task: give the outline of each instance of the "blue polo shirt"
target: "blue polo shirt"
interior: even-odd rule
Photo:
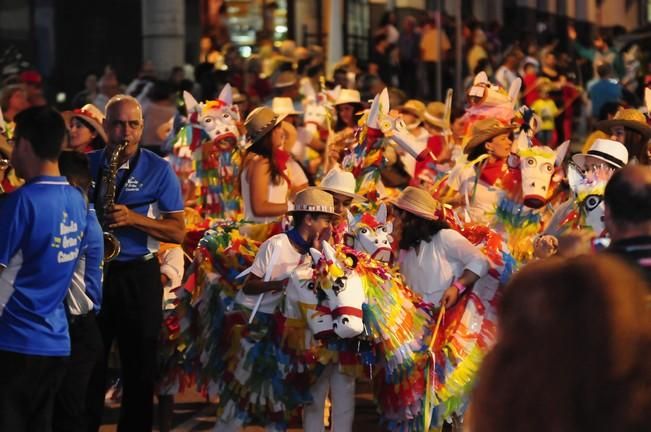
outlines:
[[[64,302],[81,247],[83,235],[86,227],[87,213],[86,203],[81,192],[68,184],[65,178],[41,176],[33,179],[6,197],[0,205],[0,264],[4,269],[0,274],[0,349],[30,355],[57,356],[68,356],[70,352],[70,342]]]
[[[116,179],[116,204],[126,205],[131,210],[148,217],[158,219],[164,213],[184,212],[184,208],[179,181],[168,162],[151,151],[141,148],[132,158],[120,167]],[[149,236],[143,231],[130,227],[124,227],[113,231],[120,243],[122,249],[116,261],[130,261],[159,250],[159,241]],[[104,150],[97,150],[89,154],[91,172],[94,178],[90,194],[91,199],[97,206],[102,205],[103,201],[104,190],[99,190],[96,198],[95,193],[95,184],[101,182],[103,170],[108,167]]]

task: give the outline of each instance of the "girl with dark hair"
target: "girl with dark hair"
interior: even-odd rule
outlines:
[[[442,304],[449,307],[455,304],[458,298],[466,289],[471,288],[476,281],[487,273],[489,266],[488,261],[480,251],[464,237],[435,216],[439,205],[429,193],[419,188],[407,187],[393,203],[397,210],[396,232],[398,232],[400,253],[399,260],[400,270],[411,289],[421,295],[425,301],[434,304]]]
[[[252,143],[245,153],[240,180],[242,196],[244,203],[244,215],[246,220],[261,223],[275,222],[288,211],[289,180],[286,172],[289,155],[284,149],[285,131],[280,125],[284,117],[275,114],[269,107],[258,107],[250,113],[245,122],[248,138]]]
[[[552,258],[530,264],[514,276],[504,290],[498,313],[498,342],[483,361],[466,423],[470,432],[491,432],[514,431],[540,432],[557,431],[627,432],[651,430],[651,325],[650,303],[645,300],[646,281],[619,259],[603,254],[568,259]]]
[[[88,104],[83,107],[70,112],[64,113],[64,117],[70,118],[68,123],[69,133],[69,137],[67,149],[80,152],[87,153],[91,151],[101,149],[106,146],[107,137],[102,124],[104,117],[102,113],[92,104]]]
[[[610,139],[621,142],[627,148],[629,156],[629,161],[635,161],[640,164],[645,165],[651,165],[649,142],[651,138],[651,128],[646,122],[645,116],[639,111],[635,109],[623,109],[618,110],[613,119],[600,121],[596,126],[598,129],[611,134]]]

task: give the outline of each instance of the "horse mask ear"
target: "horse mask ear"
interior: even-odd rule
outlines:
[[[378,210],[375,216],[376,221],[381,224],[385,224],[387,219],[387,210],[386,206],[383,202],[378,208]]]
[[[195,111],[198,105],[198,103],[194,97],[189,92],[185,91],[183,93],[183,97],[187,112],[189,113]]]
[[[561,144],[555,151],[556,157],[555,162],[555,166],[557,167],[561,166],[565,158],[565,156],[569,148],[570,142],[570,140],[567,140]]]
[[[223,102],[227,105],[232,105],[232,88],[230,84],[226,83],[223,88],[219,95],[218,99]]]
[[[317,249],[311,248],[310,249],[310,253],[312,257],[314,264],[316,264],[321,260],[323,256],[321,252],[320,253]]]

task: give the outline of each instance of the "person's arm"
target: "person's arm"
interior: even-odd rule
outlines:
[[[29,208],[22,195],[15,192],[6,196],[0,205],[0,274],[8,266],[10,261],[21,247],[26,233],[26,228],[31,220]]]
[[[174,243],[182,244],[185,234],[185,227],[184,223],[183,212],[168,213],[162,214],[162,219],[155,219],[141,215],[131,210],[126,205],[116,204],[105,216],[110,229],[114,229],[129,226],[140,230],[160,241]]]
[[[168,280],[172,282],[170,287],[175,288],[181,285],[184,272],[184,259],[182,247],[178,246],[165,251],[161,256],[160,271],[162,276],[166,276]]]
[[[249,177],[250,193],[250,201],[253,214],[258,217],[275,217],[284,215],[288,210],[288,206],[287,202],[283,203],[270,203],[268,197],[268,188],[272,181],[269,162],[265,159],[261,158],[251,162],[251,166],[247,173]]]
[[[281,291],[287,286],[288,279],[281,280],[277,281],[268,281],[266,282],[261,278],[251,273],[247,278],[242,289],[245,294],[250,295],[255,295],[260,294],[266,292]]]
[[[487,274],[489,269],[489,264],[488,260],[477,247],[456,231],[450,230],[442,230],[440,234],[442,238],[446,253],[450,259],[454,260],[463,264],[464,268],[463,272],[444,293],[441,302],[447,307],[453,306],[461,293],[460,287],[463,287],[463,291],[470,289],[479,278]]]
[[[182,243],[185,235],[184,208],[181,192],[180,183],[172,170],[171,166],[167,164],[161,169],[165,169],[161,176],[156,176],[154,181],[158,181],[158,204],[162,219],[154,219],[140,214],[121,204],[116,204],[105,216],[110,229],[129,226],[140,230],[160,241],[171,243]]]

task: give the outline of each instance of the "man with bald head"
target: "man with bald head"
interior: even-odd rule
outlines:
[[[629,165],[614,174],[606,186],[604,198],[605,204],[605,226],[610,235],[612,242],[608,250],[617,254],[641,268],[647,276],[647,280],[651,281],[651,167],[639,165]]]
[[[151,151],[139,147],[143,129],[142,108],[135,98],[124,95],[116,95],[107,102],[104,126],[108,139],[106,148],[89,154],[91,173],[94,179],[89,198],[94,204],[105,231],[112,231],[120,243],[120,253],[105,265],[103,302],[98,321],[107,353],[116,338],[120,355],[121,371],[124,387],[118,431],[152,431],[153,397],[156,366],[156,345],[162,319],[162,288],[159,264],[157,257],[159,242],[182,243],[185,233],[180,185],[169,164]],[[105,360],[95,371],[89,390],[89,430],[97,430],[100,424],[105,392],[106,366]],[[109,160],[120,144],[127,142],[126,146],[118,160],[118,169],[115,179],[115,205],[105,207]]]

